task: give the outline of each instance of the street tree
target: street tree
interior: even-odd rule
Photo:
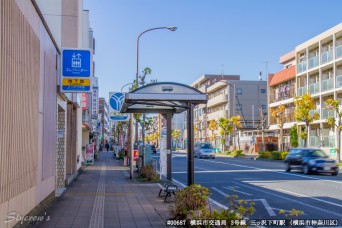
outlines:
[[[228,135],[231,133],[234,127],[231,120],[226,118],[221,117],[221,118],[218,119],[218,125],[220,128],[220,134],[222,137],[222,141],[221,139],[223,149],[226,149],[226,144]]]
[[[216,139],[215,141],[216,136],[215,132],[218,128],[218,126],[216,120],[211,120],[210,119],[208,128],[211,132],[211,141],[214,141],[215,145],[216,148]]]
[[[319,114],[315,112],[311,116],[310,111],[311,111],[316,109],[316,105],[314,100],[313,99],[310,94],[304,94],[304,95],[300,97],[296,97],[294,102],[296,106],[294,117],[297,121],[304,122],[305,124],[305,130],[301,132],[300,137],[305,140],[304,141],[304,147],[308,146],[307,145],[307,139],[309,128],[310,123],[314,121],[319,119]]]
[[[287,122],[289,119],[285,112],[286,108],[285,105],[281,105],[276,108],[272,109],[271,110],[271,116],[272,116],[277,119],[276,120],[279,128],[279,130],[278,145],[279,151],[283,151],[284,150],[283,145],[283,129],[285,122]]]
[[[294,148],[298,147],[298,133],[297,126],[296,124],[291,128],[290,133],[290,143],[292,148]]]
[[[335,117],[336,116],[328,117],[326,119],[329,126],[334,127],[336,128],[337,134],[337,146],[336,150],[337,156],[337,161],[340,162],[340,151],[341,147],[340,142],[341,141],[340,138],[342,127],[342,110],[340,110],[340,102],[339,100],[329,99],[325,102],[327,110],[334,110],[337,114],[337,121]]]
[[[179,139],[181,134],[181,130],[179,129],[173,129],[171,135],[173,139],[174,137],[174,139],[176,143],[176,150],[177,150]]]
[[[236,116],[232,116],[230,120],[231,121],[233,125],[233,130],[234,128],[238,139],[238,149],[240,149],[240,144],[239,135],[238,131],[242,128],[241,120],[241,116],[237,115]]]

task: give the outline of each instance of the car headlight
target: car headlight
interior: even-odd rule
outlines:
[[[310,165],[311,165],[311,166],[316,164],[316,161],[315,160],[311,160],[307,163]]]

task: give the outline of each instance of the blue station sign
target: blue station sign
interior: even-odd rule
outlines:
[[[91,89],[92,83],[91,85],[92,71],[92,53],[90,49],[62,49],[61,64],[61,92],[87,93],[91,93]]]
[[[130,117],[126,114],[120,113],[120,110],[124,101],[124,94],[119,92],[110,92],[109,95],[109,116],[112,120],[117,121],[127,121],[129,118]]]

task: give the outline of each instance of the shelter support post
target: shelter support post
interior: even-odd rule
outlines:
[[[130,179],[133,179],[133,169],[134,153],[134,133],[133,135],[134,129],[133,119],[133,115],[131,112],[129,122],[129,133],[130,131],[129,138],[129,144],[127,146],[130,148],[126,148],[129,150],[130,154]]]
[[[187,139],[188,137],[187,144],[187,163],[188,163],[187,167],[188,171],[187,173],[188,177],[187,178],[187,182],[188,186],[194,184],[194,132],[193,134],[194,127],[193,122],[194,124],[194,118],[193,114],[194,106],[191,102],[189,102],[189,106],[187,114],[188,114],[187,119]]]
[[[168,112],[166,115],[167,131],[167,179],[171,181],[172,179],[172,156],[171,145],[171,141],[172,135],[171,137],[172,129],[171,130],[172,122],[172,113]]]

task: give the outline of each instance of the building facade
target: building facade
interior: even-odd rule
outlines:
[[[100,96],[99,101],[99,114],[101,118],[101,142],[105,142],[104,143],[109,140],[109,133],[111,129],[110,126],[109,110],[109,106],[105,98],[101,98]]]
[[[315,100],[317,109],[312,111],[312,113],[316,112],[320,115],[320,119],[310,124],[308,138],[308,146],[317,147],[321,147],[331,154],[335,154],[331,149],[336,147],[337,137],[336,129],[330,127],[327,123],[326,118],[330,116],[337,116],[334,112],[326,109],[325,102],[330,98],[342,101],[342,23],[334,27],[299,45],[295,49],[295,55],[297,67],[296,72],[297,95],[301,96],[306,93],[310,93],[314,100]],[[299,125],[303,125],[303,123],[299,123]]]
[[[283,70],[274,74],[268,76],[268,99],[269,107],[268,114],[269,131],[273,131],[278,138],[279,136],[279,127],[276,118],[271,115],[272,111],[276,109],[281,105],[283,105],[286,107],[285,112],[286,117],[286,121],[283,126],[283,148],[287,151],[290,147],[290,129],[295,125],[294,114],[295,110],[294,99],[296,95],[296,69],[295,52],[294,50],[286,54],[281,57],[279,63],[283,65]]]
[[[252,129],[257,127],[260,123],[260,110],[267,111],[267,86],[266,81],[244,81],[240,80],[240,76],[234,75],[204,75],[190,85],[208,94],[208,102],[204,105],[199,105],[195,107],[194,115],[195,123],[195,141],[211,141],[216,147],[221,148],[221,137],[219,127],[215,130],[210,130],[208,129],[210,121],[213,120],[217,121],[220,117],[227,118],[237,115],[241,116],[241,123],[244,129]],[[237,144],[237,137],[231,139]]]

